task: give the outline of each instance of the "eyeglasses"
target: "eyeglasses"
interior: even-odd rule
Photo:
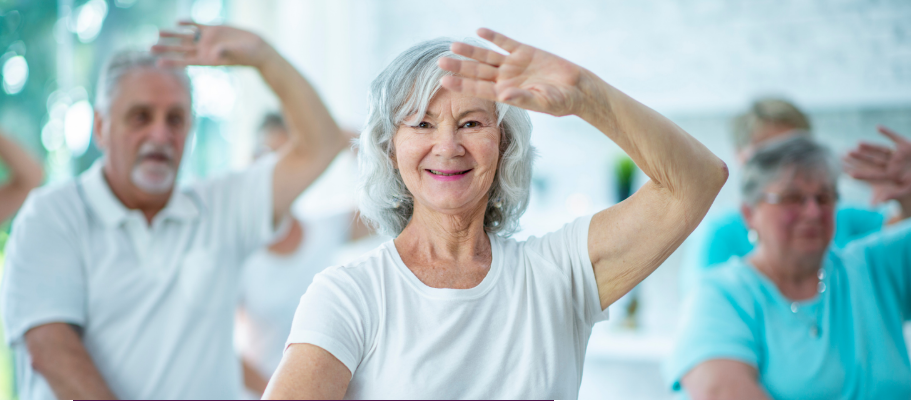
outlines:
[[[808,199],[812,198],[819,207],[832,207],[838,201],[838,195],[834,192],[824,192],[807,195],[793,192],[787,193],[775,193],[767,192],[762,194],[761,200],[766,203],[778,205],[792,208],[801,207],[805,205]]]

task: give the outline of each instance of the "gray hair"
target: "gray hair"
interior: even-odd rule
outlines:
[[[116,52],[108,59],[103,68],[96,87],[95,109],[106,116],[110,111],[111,103],[119,90],[122,78],[128,73],[137,69],[153,69],[170,74],[177,78],[185,89],[192,102],[192,94],[189,76],[183,68],[162,68],[157,66],[157,61],[161,58],[146,51],[122,50]]]
[[[808,134],[811,129],[810,121],[805,114],[792,103],[782,99],[772,98],[763,98],[754,101],[748,111],[734,118],[732,122],[732,129],[735,146],[738,150],[744,149],[754,141],[754,135],[756,131],[766,124],[776,124],[788,126],[796,130],[801,130]]]
[[[822,176],[830,187],[837,193],[837,183],[841,168],[839,164],[827,148],[804,135],[796,135],[774,140],[768,144],[758,149],[744,166],[742,174],[741,195],[744,202],[751,206],[756,205],[762,198],[762,194],[769,185],[789,175],[792,179],[795,176]]]
[[[360,172],[359,193],[360,213],[370,224],[382,232],[395,236],[403,230],[413,215],[414,200],[392,160],[394,149],[393,138],[400,124],[418,124],[404,119],[414,114],[419,118],[424,115],[431,100],[441,86],[440,81],[442,77],[453,74],[438,67],[437,60],[443,57],[466,59],[450,51],[452,39],[440,38],[417,44],[396,57],[372,82],[368,97],[369,110],[366,126],[359,139],[358,164]],[[532,126],[530,118],[525,110],[502,103],[496,103],[497,123],[501,131],[500,156],[484,217],[485,231],[506,237],[518,230],[518,220],[527,208],[531,183],[532,167],[535,152],[530,142]],[[476,46],[485,46],[478,41],[464,40]]]

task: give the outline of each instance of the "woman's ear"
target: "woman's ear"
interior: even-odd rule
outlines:
[[[741,203],[740,207],[740,211],[748,228],[750,229],[754,229],[753,221],[754,215],[754,211],[752,207],[745,203]]]

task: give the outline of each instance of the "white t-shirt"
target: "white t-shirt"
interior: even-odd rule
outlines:
[[[492,261],[489,272],[478,286],[468,289],[443,289],[427,287],[403,263],[391,240],[353,263],[328,269],[318,275],[303,297],[296,313],[288,343],[309,343],[325,349],[347,366],[353,374],[345,398],[352,399],[376,398],[397,399],[429,398],[452,399],[577,399],[585,352],[593,324],[606,318],[606,311],[602,311],[593,269],[588,255],[587,242],[590,219],[589,215],[543,237],[520,242],[491,235]]]
[[[55,395],[43,377],[33,370],[22,336],[31,328],[53,322],[69,323],[81,327],[83,343],[110,389],[120,398],[147,399],[238,398],[242,385],[240,364],[233,347],[233,323],[241,265],[248,255],[273,238],[272,174],[276,158],[266,158],[247,170],[175,190],[165,209],[158,213],[149,226],[140,211],[127,209],[111,192],[98,163],[74,180],[32,191],[14,223],[9,241],[2,289],[3,315],[7,342],[14,348],[18,391],[21,398],[54,399]]]
[[[353,213],[341,213],[321,218],[308,218],[299,220],[303,230],[303,239],[297,249],[289,255],[277,255],[264,247],[251,255],[244,264],[241,285],[241,307],[245,310],[246,324],[241,327],[241,335],[244,339],[240,345],[242,354],[264,378],[270,378],[282,358],[285,344],[299,300],[316,274],[333,264],[336,253],[349,239],[353,220]]]

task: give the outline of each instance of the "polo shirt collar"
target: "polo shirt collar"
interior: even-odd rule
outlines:
[[[115,227],[124,222],[133,211],[124,206],[114,194],[106,180],[103,173],[103,158],[99,158],[80,178],[86,200],[92,210],[107,227]],[[155,220],[164,219],[172,219],[180,221],[190,221],[198,218],[200,211],[196,201],[187,194],[175,188],[165,208],[156,215]]]

